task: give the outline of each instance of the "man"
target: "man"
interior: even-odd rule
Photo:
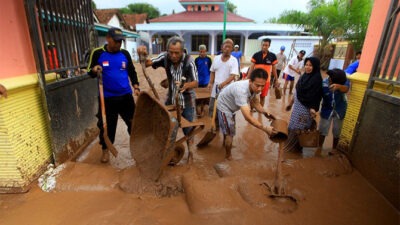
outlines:
[[[243,57],[243,55],[241,51],[239,51],[239,45],[236,44],[234,47],[234,51],[230,54],[233,56],[237,59],[238,62],[238,66],[240,72],[240,63]]]
[[[198,72],[199,86],[200,88],[204,88],[208,85],[210,78],[210,69],[212,64],[212,60],[211,59],[207,54],[207,49],[205,45],[200,45],[199,48],[199,53],[200,51],[199,57],[195,58],[195,62]],[[197,115],[199,115],[202,117],[205,112],[204,109],[204,105],[209,104],[209,99],[197,99],[196,102],[196,107]]]
[[[182,78],[185,76],[186,80],[179,93],[179,103],[183,110],[182,115],[187,121],[193,122],[195,114],[195,101],[196,97],[193,89],[198,87],[198,75],[196,66],[192,58],[188,55],[184,53],[184,41],[181,37],[173,36],[167,41],[167,52],[162,53],[156,57],[151,59],[147,59],[145,65],[147,67],[152,66],[154,70],[160,67],[164,67],[167,75],[168,83],[168,91],[165,105],[172,105],[176,104],[175,99],[175,94],[177,90],[176,84],[182,82]],[[192,162],[192,153],[191,151],[193,143],[192,137],[187,143],[189,153],[187,162]],[[145,46],[140,46],[138,49],[138,55],[142,54],[147,55],[147,50]],[[183,128],[184,135],[189,134],[193,127]]]
[[[200,88],[207,87],[208,84],[210,79],[210,70],[212,63],[211,57],[207,56],[207,49],[205,45],[200,45],[199,48],[199,53],[200,51],[199,58],[198,56],[195,60],[195,62],[198,72],[198,76],[199,82],[198,80],[198,85]]]
[[[290,82],[290,89],[289,93],[291,96],[294,85],[295,76],[296,74],[301,75],[301,70],[304,66],[304,62],[303,58],[306,53],[304,50],[301,50],[298,55],[292,58],[289,63],[286,67],[284,71],[284,74],[283,79],[285,79],[284,87],[283,90],[283,94],[287,93],[286,92],[288,81]]]
[[[276,55],[278,62],[276,66],[277,72],[277,78],[279,78],[281,71],[284,69],[287,62],[287,58],[285,54],[284,55],[285,47],[286,46],[281,46],[280,49],[280,53],[279,53]],[[273,82],[271,83],[274,83],[274,77],[272,77]]]
[[[121,30],[117,28],[109,28],[106,38],[107,44],[102,47],[94,49],[91,54],[88,67],[88,73],[92,78],[96,77],[98,72],[102,72],[107,127],[108,127],[107,134],[111,142],[113,143],[115,139],[115,135],[118,119],[118,115],[120,115],[128,127],[128,133],[131,134],[131,124],[135,108],[135,105],[129,80],[130,78],[136,96],[140,91],[137,75],[130,55],[128,51],[120,48],[124,37]],[[104,133],[100,105],[100,100],[99,102],[98,121],[97,125],[100,130],[99,136],[102,147],[102,153],[101,162],[106,163],[109,161],[109,151],[104,141],[103,134]]]
[[[7,98],[7,91],[6,87],[1,84],[0,85],[0,99],[2,95],[3,97]]]
[[[268,75],[268,80],[267,78],[266,84],[260,95],[260,102],[261,106],[264,106],[265,102],[265,97],[267,96],[270,84],[271,75],[270,77],[271,71],[275,78],[275,82],[274,85],[278,88],[279,84],[277,77],[276,65],[278,62],[276,55],[268,50],[270,46],[271,42],[271,39],[267,38],[262,40],[261,47],[261,51],[255,53],[252,58],[251,60],[252,64],[251,65],[248,74],[251,74],[253,70],[257,68],[261,68],[265,70],[266,71]]]
[[[270,126],[264,127],[258,120],[251,116],[249,102],[259,113],[263,113],[268,119],[275,119],[275,117],[269,113],[260,105],[259,101],[255,96],[260,93],[267,83],[268,75],[264,69],[254,69],[250,76],[250,80],[244,80],[236,82],[222,90],[218,98],[217,104],[219,123],[220,128],[224,135],[224,144],[226,152],[225,158],[228,160],[232,160],[231,154],[232,142],[235,135],[235,113],[239,110],[241,111],[246,121],[265,132],[270,136],[277,134],[274,128]]]
[[[351,75],[357,71],[359,64],[359,63],[361,56],[361,51],[358,51],[356,54],[356,61],[349,65],[345,70],[346,75]]]
[[[210,81],[207,88],[212,89],[211,95],[209,111],[210,117],[212,117],[214,105],[217,94],[221,90],[228,85],[233,81],[236,75],[239,75],[238,66],[236,58],[232,57],[231,55],[233,48],[233,41],[230,39],[225,39],[222,44],[222,54],[215,57],[212,65],[210,70],[211,72]]]

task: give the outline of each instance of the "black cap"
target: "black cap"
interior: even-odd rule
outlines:
[[[298,53],[305,55],[307,53],[303,50],[302,50]]]
[[[113,38],[113,40],[118,41],[124,40],[125,38],[121,29],[117,28],[113,28],[115,27],[109,29],[107,35]]]

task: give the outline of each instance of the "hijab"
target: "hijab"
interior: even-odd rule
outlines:
[[[308,61],[312,64],[313,68],[312,73],[304,73],[300,78],[296,85],[297,98],[306,107],[315,109],[315,112],[319,110],[320,103],[322,96],[322,77],[320,71],[320,60],[316,57],[309,57],[305,59],[304,66]]]

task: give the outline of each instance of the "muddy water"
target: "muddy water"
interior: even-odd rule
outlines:
[[[205,148],[194,151],[194,163],[189,166],[181,163],[174,167],[167,167],[159,183],[150,183],[140,178],[129,149],[129,140],[124,123],[119,121],[115,145],[119,152],[118,158],[111,157],[111,163],[107,165],[99,163],[100,155],[100,148],[97,141],[88,147],[77,162],[69,163],[59,176],[55,190],[50,193],[42,192],[35,183],[27,194],[7,195],[0,195],[0,224],[12,225],[17,224],[133,224],[137,225],[168,224],[285,224],[399,224],[399,215],[382,196],[373,189],[357,171],[352,169],[347,160],[340,155],[328,157],[325,152],[329,150],[331,137],[327,138],[324,148],[323,157],[313,157],[315,149],[306,149],[301,153],[283,153],[281,176],[286,185],[286,192],[296,200],[277,200],[267,197],[270,193],[264,184],[272,181],[275,177],[278,145],[271,142],[265,134],[247,123],[239,112],[237,119],[237,135],[234,139],[232,153],[233,161],[225,161],[221,133]],[[288,120],[290,115],[284,109],[289,97],[283,95],[281,100],[267,99],[267,108],[280,118]],[[160,88],[159,83],[163,79],[162,70],[149,70],[150,76],[155,77],[153,81],[163,97],[166,91]],[[269,123],[265,118],[255,113],[253,115],[264,123]],[[147,87],[144,77],[140,76],[142,90]],[[195,138],[195,144],[199,141],[207,129]]]

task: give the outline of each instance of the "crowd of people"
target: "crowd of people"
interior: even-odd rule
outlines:
[[[266,110],[265,101],[270,86],[276,88],[280,88],[279,77],[281,73],[284,80],[283,92],[285,95],[289,83],[289,103],[286,108],[287,111],[292,110],[288,129],[289,137],[285,144],[285,151],[294,151],[301,150],[297,135],[299,131],[316,127],[315,119],[322,103],[319,125],[319,146],[317,152],[322,150],[322,145],[332,123],[333,141],[333,152],[336,148],[347,106],[346,93],[349,89],[349,81],[346,77],[346,73],[339,69],[334,69],[327,72],[328,78],[322,79],[319,59],[315,57],[305,57],[306,53],[303,49],[289,61],[284,53],[286,47],[282,46],[277,55],[269,51],[271,40],[267,38],[261,41],[261,50],[252,56],[250,67],[244,77],[240,76],[240,65],[244,60],[238,45],[228,38],[223,41],[220,54],[211,59],[207,54],[207,48],[204,44],[199,46],[199,56],[195,59],[184,51],[185,42],[181,37],[175,36],[169,39],[167,45],[167,51],[153,58],[146,58],[144,66],[153,68],[164,67],[168,82],[168,91],[165,105],[175,104],[176,84],[181,82],[184,77],[185,82],[179,92],[179,104],[182,108],[182,116],[189,121],[194,121],[196,114],[202,114],[204,104],[209,104],[209,117],[213,114],[214,103],[216,106],[216,117],[218,126],[224,137],[223,145],[226,151],[225,159],[232,159],[231,147],[236,128],[236,113],[240,110],[245,120],[255,127],[263,131],[269,136],[274,136],[277,132],[272,126],[265,126],[251,115],[253,109],[271,120],[276,118]],[[108,135],[113,143],[115,136],[115,132],[118,114],[122,117],[128,128],[129,134],[135,105],[132,95],[140,92],[137,74],[128,52],[121,49],[122,33],[119,29],[113,28],[108,31],[107,44],[94,50],[91,55],[88,72],[92,77],[96,77],[99,71],[103,73],[108,131]],[[195,88],[208,88],[211,94],[211,98],[196,109],[196,103]],[[102,162],[107,162],[109,158],[109,153],[102,137],[103,131],[101,118],[99,115],[100,143],[103,149]],[[137,48],[138,55],[148,56],[146,46],[141,46]],[[193,149],[193,140],[189,139],[187,143],[190,157]],[[186,136],[192,129],[186,127],[183,131]]]

